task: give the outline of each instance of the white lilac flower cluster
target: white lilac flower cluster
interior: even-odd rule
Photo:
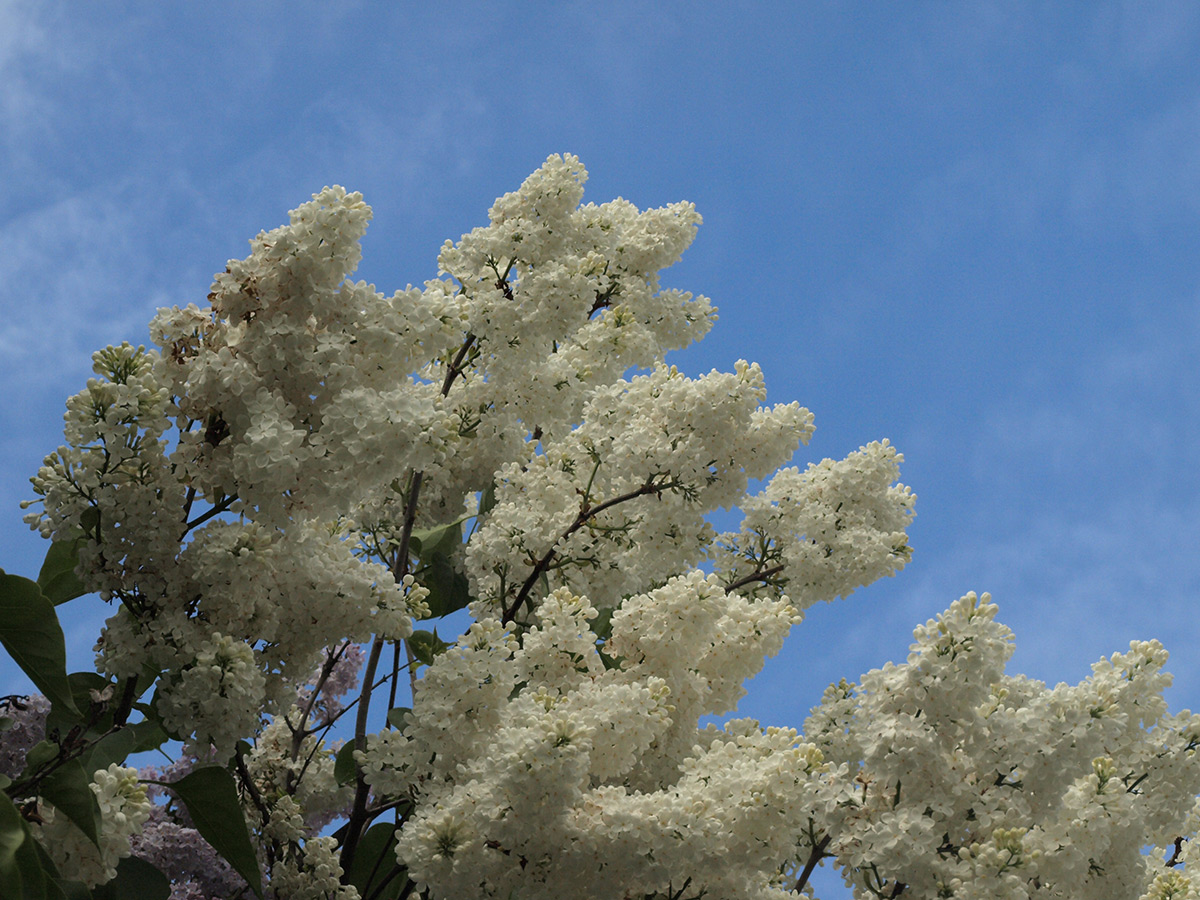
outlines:
[[[806,891],[813,866],[832,856],[859,897],[1193,897],[1186,837],[1196,832],[1200,723],[1165,712],[1162,649],[1151,642],[1102,662],[1084,684],[1051,688],[1003,672],[1011,641],[987,600],[969,595],[919,631],[910,661],[832,688],[801,733],[741,719],[700,727],[702,717],[728,714],[806,608],[897,572],[909,561],[914,494],[898,482],[901,457],[886,440],[802,469],[787,465],[813,432],[812,414],[795,403],[769,405],[758,365],[688,378],[664,358],[705,335],[717,317],[708,299],[661,287],[660,275],[689,245],[701,219],[687,202],[641,212],[625,200],[583,205],[584,169],[573,156],[552,156],[518,190],[495,201],[486,224],[441,248],[438,278],[387,296],[350,278],[371,212],[358,194],[326,187],[217,275],[206,305],[160,310],[150,329],[158,350],[119,346],[95,354],[97,378],[67,404],[66,441],[32,480],[44,507],[28,520],[46,536],[79,548],[78,578],[118,606],[98,641],[97,669],[126,683],[156,672],[154,702],[137,708],[184,741],[189,759],[232,766],[269,889],[276,898],[354,897],[367,828],[395,815],[395,892],[439,898],[778,898]],[[198,898],[241,889],[228,868],[201,875],[200,839],[184,812],[156,813],[140,846],[172,874],[174,897]],[[123,770],[96,778],[109,812],[110,855],[126,851],[143,803]],[[112,860],[86,858],[64,820],[45,808],[65,868],[97,883]],[[467,607],[475,623],[450,647],[411,621]],[[407,669],[413,709],[391,709],[384,730],[368,734],[371,695],[395,697]],[[327,730],[354,708],[354,752],[335,755]],[[742,526],[717,535],[708,515],[737,507]],[[32,729],[13,728],[13,772]],[[356,700],[340,701],[366,662]],[[320,828],[345,815],[345,827],[322,837]],[[188,850],[174,863],[157,844]]]
[[[545,586],[533,583],[527,603],[560,584],[586,595],[599,605],[612,606],[641,587],[687,571],[702,560],[715,535],[704,515],[743,500],[749,478],[762,478],[787,460],[812,431],[811,414],[794,403],[763,410],[759,405],[766,394],[760,367],[739,362],[734,373],[714,372],[694,380],[667,366],[594,392],[584,408],[582,424],[559,440],[543,440],[545,451],[526,464],[510,463],[499,471],[495,507],[468,547],[465,564],[484,614],[487,606],[510,608],[531,576],[528,560],[548,559]]]
[[[82,881],[90,887],[106,883],[115,877],[118,862],[131,854],[130,842],[150,816],[151,804],[144,786],[139,783],[137,770],[112,763],[105,769],[99,769],[93,774],[90,788],[96,798],[100,813],[99,844],[93,843],[80,828],[49,803],[41,802],[38,811],[41,822],[34,832],[61,872],[70,872],[74,879]]]
[[[869,672],[856,687],[845,682],[831,687],[803,730],[829,763],[812,812],[817,830],[829,836],[828,849],[858,898],[898,889],[917,897],[992,898],[1061,897],[1132,898],[1191,883],[1182,872],[1163,879],[1165,861],[1180,862],[1178,839],[1200,791],[1200,715],[1169,715],[1161,693],[1171,679],[1161,670],[1168,654],[1158,642],[1133,642],[1129,652],[1099,661],[1083,683],[1053,687],[1003,672],[1012,650],[1012,632],[995,620],[996,605],[971,593],[919,629],[907,663]]]
[[[790,466],[777,472],[762,492],[742,504],[745,515],[740,532],[719,535],[715,559],[718,570],[725,572],[730,583],[753,582],[757,576],[772,572],[760,583],[764,588],[786,589],[794,604],[802,610],[817,602],[846,596],[856,588],[894,574],[912,558],[905,530],[912,520],[915,495],[905,486],[896,484],[902,457],[886,440],[869,444],[839,461],[826,459],[802,471]]]
[[[721,729],[696,727],[700,716],[731,711],[747,679],[779,648],[796,615],[785,600],[749,600],[724,590],[714,577],[693,571],[646,595],[633,596],[611,619],[611,634],[601,647],[591,625],[598,613],[587,600],[560,587],[538,605],[536,620],[518,642],[500,632],[495,619],[478,623],[432,667],[423,681],[403,736],[393,732],[372,739],[361,758],[372,786],[383,795],[414,786],[423,802],[402,833],[396,851],[414,879],[430,886],[434,896],[625,897],[678,889],[687,879],[719,896],[753,896],[771,886],[773,860],[788,858],[805,818],[813,774],[821,768],[820,754],[790,729],[764,729],[741,719]]]

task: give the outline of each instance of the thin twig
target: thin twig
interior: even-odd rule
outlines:
[[[653,474],[639,487],[592,507],[585,500],[575,520],[562,534],[556,544],[568,538],[585,525],[598,514],[610,508],[638,497],[660,494],[674,485],[667,482],[655,482]],[[510,606],[503,609],[501,623],[506,624],[512,621],[521,607],[528,599],[538,579],[550,566],[557,554],[555,547],[551,547],[535,564]]]

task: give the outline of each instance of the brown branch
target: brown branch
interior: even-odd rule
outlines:
[[[1166,861],[1165,865],[1169,867],[1174,867],[1181,864],[1180,858],[1184,841],[1184,837],[1180,836],[1175,839],[1174,844],[1174,851],[1170,859]]]
[[[825,834],[813,847],[805,866],[800,875],[793,890],[798,893],[803,890],[820,860],[832,855],[825,852],[831,840],[831,835]]]
[[[641,496],[656,495],[674,485],[667,482],[655,482],[653,474],[639,487],[603,502],[594,507],[589,506],[586,499],[575,520],[560,536],[559,541],[567,539],[586,524],[599,513],[620,504]],[[506,624],[512,621],[522,605],[526,603],[538,578],[546,571],[557,555],[555,548],[551,547],[535,564],[511,605],[503,610],[501,622]]]
[[[207,511],[194,519],[185,523],[184,530],[184,535],[193,528],[203,523],[228,510],[237,499],[236,495],[225,498]]]
[[[772,577],[782,572],[785,566],[781,564],[765,570],[759,570],[723,587],[728,594],[746,585],[757,581],[765,583]]]
[[[477,338],[474,334],[468,334],[462,346],[448,368],[441,390],[442,397],[446,396],[455,379],[464,371],[462,365],[465,358]]]
[[[367,819],[367,803],[369,792],[361,766],[356,766],[356,787],[353,805],[348,821],[340,859],[341,868],[348,874]],[[364,687],[360,694],[355,726],[355,746],[358,751],[365,751],[368,713],[375,674],[384,642],[383,636],[377,634],[373,640],[364,677]],[[411,480],[400,545],[391,571],[398,584],[408,572],[409,562],[409,547],[416,516],[416,508],[424,474],[416,471]]]
[[[265,834],[270,823],[271,817],[269,809],[253,781],[246,765],[244,756],[240,748],[235,754],[235,767],[243,786],[255,807],[261,816],[263,825],[262,829]],[[273,838],[266,847],[268,866],[273,865],[274,861],[278,854],[278,846]],[[169,782],[164,785],[170,787]]]
[[[343,881],[348,877],[357,847],[368,819],[367,803],[370,790],[364,779],[362,768],[356,764],[356,786],[354,800],[347,824],[339,861],[344,872]],[[409,570],[409,550],[424,472],[413,472],[411,479],[400,543],[390,571],[399,584]],[[379,634],[373,640],[366,667],[355,723],[355,748],[360,751],[365,750],[367,721],[374,680],[384,641]],[[456,379],[464,370],[464,363],[477,337],[470,332],[448,367],[441,389],[441,395],[445,398]]]

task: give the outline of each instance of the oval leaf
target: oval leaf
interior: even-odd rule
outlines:
[[[92,691],[100,692],[109,686],[108,680],[94,672],[75,672],[69,674],[67,678],[74,704],[81,714],[77,715],[57,704],[53,705],[46,723],[47,732],[51,733],[56,729],[66,733],[84,716],[92,714]],[[102,732],[111,727],[113,715],[109,714],[89,721],[89,731]]]
[[[450,645],[440,640],[435,631],[417,630],[408,638],[409,645],[415,658],[425,665],[432,665],[437,655],[448,649]]]
[[[431,617],[440,618],[467,606],[472,599],[467,576],[456,569],[446,556],[434,555],[420,574],[420,583],[430,591],[426,601],[431,609]]]
[[[134,752],[138,742],[138,736],[132,727],[123,727],[108,734],[93,746],[88,757],[87,770],[94,773],[97,769],[107,769],[110,764],[115,763],[123,765],[127,757]]]
[[[349,784],[355,781],[357,773],[357,766],[353,755],[355,748],[354,741],[349,741],[338,750],[335,759],[334,773],[337,784],[342,785]]]
[[[18,862],[18,853],[27,837],[21,816],[15,805],[6,795],[0,794],[0,896],[9,897],[21,897],[23,893],[21,871]]]
[[[37,578],[37,582],[43,595],[56,606],[87,593],[86,588],[74,572],[78,562],[80,547],[85,538],[81,537],[57,541],[51,544]]]
[[[363,835],[350,867],[347,881],[357,888],[360,897],[376,898],[380,900],[397,900],[407,881],[402,870],[393,874],[399,868],[394,850],[396,825],[392,823],[378,823],[369,828]]]
[[[196,769],[178,781],[167,785],[185,805],[196,829],[207,842],[245,879],[257,896],[262,897],[261,874],[238,797],[235,781],[228,771],[220,767],[209,766]]]
[[[462,518],[448,524],[429,529],[413,529],[410,539],[416,553],[424,559],[433,556],[449,556],[462,542]]]
[[[98,847],[100,812],[96,798],[90,786],[91,780],[90,774],[78,759],[72,759],[59,766],[41,782],[39,789],[40,796],[51,803],[59,813],[67,816]]]
[[[171,892],[171,886],[168,878],[153,865],[141,859],[132,856],[122,859],[117,866],[117,873],[114,879],[94,890],[91,896],[96,900],[167,900]]]
[[[37,584],[29,579],[8,574],[0,570],[0,642],[12,658],[54,706],[60,706],[77,716],[82,715],[74,702],[66,672],[65,640],[53,606],[41,593]]]

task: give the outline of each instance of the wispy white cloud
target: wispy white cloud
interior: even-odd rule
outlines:
[[[0,322],[0,352],[16,364],[43,356],[50,347],[68,356],[93,345],[105,335],[144,333],[144,296],[130,302],[139,289],[137,278],[148,267],[133,239],[145,228],[138,218],[143,211],[129,204],[129,190],[109,185],[28,209],[0,225],[0,298],[7,313]]]
[[[0,144],[8,165],[21,169],[36,162],[35,144],[53,132],[55,118],[59,106],[48,86],[64,74],[79,73],[91,55],[76,40],[65,4],[55,0],[0,0]]]

